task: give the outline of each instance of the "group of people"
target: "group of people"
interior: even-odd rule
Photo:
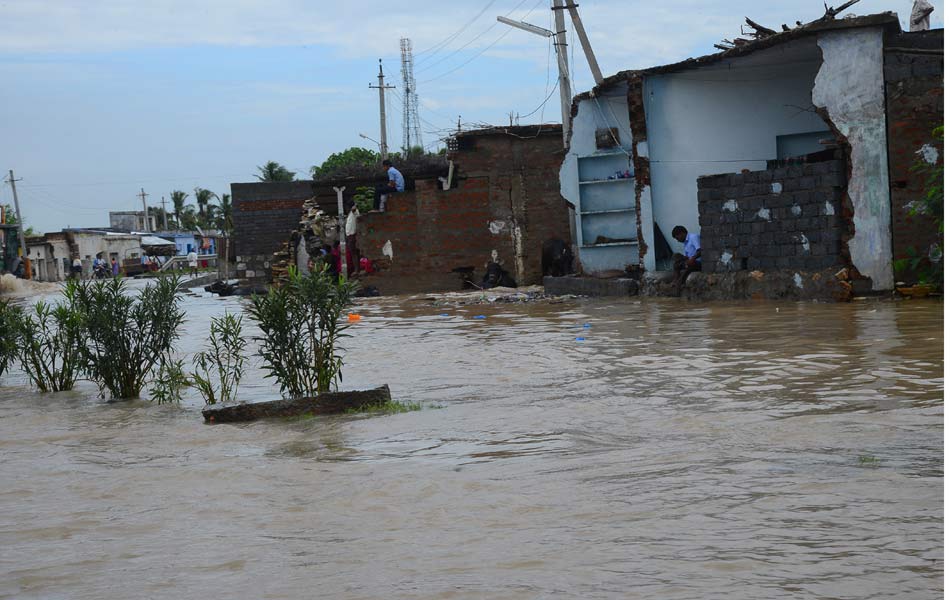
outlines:
[[[99,254],[97,254],[92,263],[93,271],[93,277],[97,278],[118,277],[120,270],[119,262],[113,257],[108,261]],[[79,279],[82,275],[82,261],[77,257],[73,259],[71,269],[73,277]]]

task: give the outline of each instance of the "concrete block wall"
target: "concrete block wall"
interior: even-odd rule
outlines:
[[[842,253],[842,237],[846,230],[842,209],[845,181],[845,166],[840,159],[817,163],[790,165],[762,171],[705,176],[698,179],[698,199],[701,243],[704,273],[720,273],[745,270],[766,271],[784,269],[820,270],[845,263]]]
[[[274,254],[289,240],[291,233],[299,227],[303,203],[314,195],[313,184],[309,181],[282,182],[231,183],[234,229],[235,227],[233,254],[236,260],[236,276],[240,278],[270,279],[270,265]]]
[[[938,164],[943,164],[943,148],[933,139],[932,130],[943,122],[943,30],[925,32],[904,33],[887,41],[884,58],[884,69],[888,126],[888,162],[890,185],[894,259],[907,258],[913,253],[926,255],[930,245],[938,240],[938,232],[933,220],[925,216],[910,214],[910,203],[920,200],[926,193],[927,172],[915,170],[914,165],[923,161],[921,150],[929,144],[938,151]],[[894,273],[897,278],[913,281],[917,275],[913,273]]]

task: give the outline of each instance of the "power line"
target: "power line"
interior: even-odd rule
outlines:
[[[443,48],[456,38],[466,29],[474,23],[479,18],[494,4],[496,0],[490,0],[488,4],[474,17],[452,34],[434,46],[417,53],[417,56],[422,56],[439,50]],[[427,60],[431,59],[435,54],[430,55],[432,56],[424,57],[418,62],[421,64]]]
[[[505,32],[491,43],[476,54],[456,67],[435,77],[422,82],[423,84],[431,82],[439,79],[457,71],[470,63],[493,47],[508,35],[513,30],[509,27]],[[527,18],[544,0],[539,0],[535,5],[523,18]]]
[[[419,70],[420,73],[424,72],[443,62],[447,59],[457,54],[485,35],[497,26],[497,21],[495,21],[488,28],[478,34],[466,43],[445,56],[439,59],[425,67]],[[504,16],[509,16],[521,7],[527,0],[521,0],[511,11]]]

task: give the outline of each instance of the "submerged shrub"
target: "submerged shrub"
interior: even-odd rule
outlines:
[[[89,373],[104,395],[107,390],[112,398],[127,399],[139,397],[144,384],[150,379],[164,357],[168,355],[179,335],[178,330],[185,318],[177,291],[179,280],[177,276],[163,276],[145,287],[136,299],[128,295],[125,281],[121,278],[81,282],[74,285],[75,301],[85,320],[88,331],[86,351]]]
[[[17,355],[23,368],[33,385],[43,392],[54,392],[71,390],[84,370],[85,330],[82,314],[76,310],[67,289],[65,293],[67,302],[54,306],[39,301],[35,306],[35,317],[21,311],[17,314],[8,313],[9,325],[15,334],[15,343],[18,347]]]
[[[16,359],[19,348],[19,339],[23,314],[22,309],[9,303],[9,301],[0,301],[0,377],[4,374],[11,363]]]
[[[160,359],[156,375],[151,388],[151,399],[160,404],[177,403],[181,401],[183,390],[192,384],[184,370],[184,360],[173,360],[167,354]]]
[[[288,279],[283,285],[271,288],[266,295],[254,296],[249,311],[263,335],[254,339],[260,343],[260,351],[269,377],[276,379],[283,394],[295,398],[309,396],[328,391],[342,379],[342,357],[337,354],[337,343],[345,334],[346,325],[340,321],[344,309],[351,304],[356,285],[329,275],[325,269],[312,272],[304,277],[295,269],[290,269]]]
[[[234,400],[238,385],[242,377],[246,360],[244,353],[246,342],[242,335],[242,318],[226,313],[222,318],[212,318],[209,339],[209,349],[196,354],[194,358],[194,366],[196,370],[192,373],[191,385],[197,389],[204,399],[207,405],[212,405],[218,402],[226,403]]]

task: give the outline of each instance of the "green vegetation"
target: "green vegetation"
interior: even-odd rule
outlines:
[[[282,165],[274,161],[268,161],[265,165],[257,167],[259,174],[255,176],[262,182],[289,182],[294,181],[296,173],[290,171]]]
[[[375,151],[359,147],[351,147],[341,152],[332,154],[319,166],[312,166],[310,172],[313,179],[317,179],[323,177],[330,177],[347,168],[359,165],[366,166],[373,166],[379,164],[381,159],[379,154]]]
[[[184,320],[184,312],[180,307],[180,298],[177,292],[179,281],[178,276],[164,276],[147,285],[136,300],[127,294],[125,281],[121,278],[95,281],[69,282],[65,294],[73,296],[73,304],[85,322],[87,341],[85,348],[89,375],[98,385],[103,395],[107,390],[111,397],[117,399],[138,398],[144,385],[171,351],[179,335],[179,329]]]
[[[160,361],[156,376],[152,383],[151,398],[159,404],[176,403],[181,401],[183,390],[192,384],[184,370],[184,360],[172,360],[170,356],[165,354]]]
[[[943,281],[944,188],[944,171],[942,162],[931,163],[924,160],[920,160],[915,163],[913,170],[926,174],[926,187],[924,197],[911,203],[909,207],[909,214],[929,216],[937,227],[938,239],[923,254],[913,247],[907,248],[908,258],[894,260],[894,269],[897,274],[904,277],[916,275],[919,283],[934,285],[942,289]],[[943,149],[944,127],[940,126],[933,130],[934,143],[938,148]]]
[[[209,349],[196,354],[194,358],[195,369],[191,378],[191,385],[197,389],[205,401],[206,405],[212,405],[218,402],[226,403],[234,400],[238,385],[243,375],[246,358],[243,353],[247,343],[242,336],[242,318],[226,313],[222,318],[212,318],[209,340]]]
[[[334,389],[342,377],[343,358],[337,354],[337,346],[347,327],[341,320],[344,309],[351,304],[356,284],[330,276],[325,269],[303,276],[295,269],[290,269],[287,282],[278,287],[272,287],[266,295],[254,296],[249,311],[263,335],[255,339],[260,342],[260,351],[269,377],[277,380],[282,393],[292,398],[311,396]]]
[[[871,455],[862,455],[858,457],[858,462],[860,466],[871,467],[876,467],[881,465],[881,460]]]
[[[404,402],[395,400],[391,400],[380,404],[367,405],[352,409],[347,410],[346,414],[374,413],[391,414],[404,413],[422,410],[423,406],[421,403],[408,401]]]
[[[0,377],[4,374],[11,363],[17,358],[19,345],[18,338],[23,317],[21,308],[12,305],[7,301],[0,300]]]
[[[70,297],[67,285],[66,298],[67,302],[54,307],[42,302],[35,304],[35,318],[22,311],[5,307],[3,320],[12,334],[19,362],[33,385],[43,392],[54,392],[71,390],[84,371],[85,330],[82,315],[75,309],[74,298]]]

